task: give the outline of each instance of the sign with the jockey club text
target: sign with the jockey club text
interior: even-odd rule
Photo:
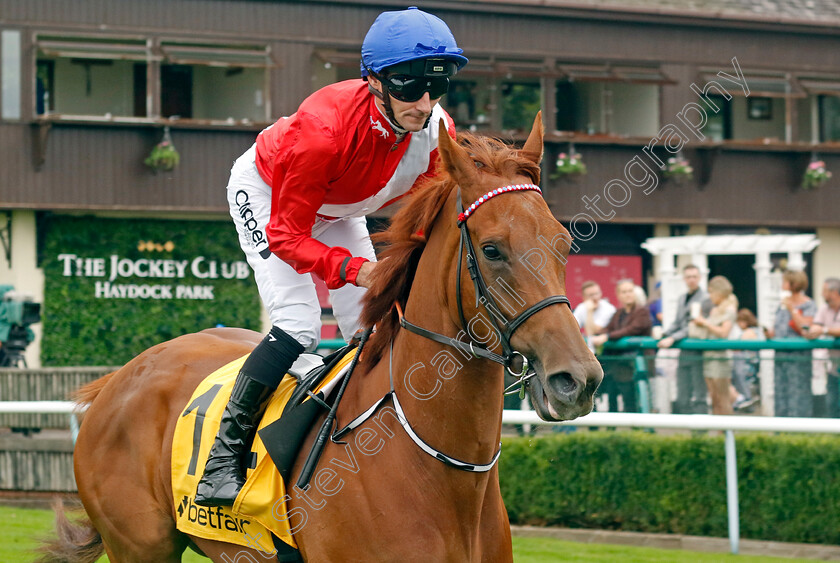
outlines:
[[[221,326],[260,330],[262,308],[252,272],[239,245],[236,229],[230,221],[174,218],[101,217],[86,215],[45,214],[39,218],[39,262],[44,272],[42,366],[121,365],[145,349],[183,335]]]
[[[91,286],[92,296],[98,299],[172,299],[215,300],[213,280],[247,279],[251,273],[245,261],[225,261],[205,256],[196,256],[189,258],[156,258],[152,257],[130,258],[115,254],[104,256],[86,256],[81,254],[61,253],[57,257],[63,276],[88,278],[92,281]]]

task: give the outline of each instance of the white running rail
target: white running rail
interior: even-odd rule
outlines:
[[[7,414],[35,413],[40,414],[67,414],[69,418],[69,423],[73,442],[75,443],[79,430],[79,424],[77,415],[87,409],[71,401],[0,401],[0,413]]]
[[[737,555],[739,548],[739,520],[735,438],[732,431],[751,431],[840,434],[840,419],[763,417],[757,416],[691,415],[622,413],[603,413],[595,412],[572,421],[556,422],[542,421],[534,411],[504,410],[503,415],[503,424],[648,428],[725,431],[725,455],[729,533],[731,552]],[[69,401],[0,401],[0,413],[27,413],[68,414],[74,443],[79,429],[77,415],[85,408]]]
[[[543,424],[575,426],[650,428],[701,430],[721,430],[725,432],[725,463],[727,490],[728,527],[731,551],[734,555],[738,553],[740,535],[735,437],[733,431],[755,431],[840,434],[840,419],[764,417],[756,416],[695,415],[617,413],[593,413],[571,421],[557,422],[542,421],[534,411],[506,410],[503,413],[503,422],[507,424]]]

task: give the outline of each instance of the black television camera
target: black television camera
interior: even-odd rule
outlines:
[[[0,339],[0,367],[26,367],[24,353],[27,346],[35,337],[29,326],[41,321],[40,304],[33,302],[31,297],[14,291],[13,286],[3,285],[0,289]]]

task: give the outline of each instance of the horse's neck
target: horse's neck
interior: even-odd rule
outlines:
[[[446,454],[466,462],[480,464],[488,463],[498,448],[501,431],[501,417],[504,383],[500,365],[469,356],[453,347],[439,343],[403,329],[398,333],[393,346],[393,360],[391,369],[395,390],[410,422],[420,436],[428,436],[432,446]],[[459,328],[453,319],[452,306],[446,299],[454,300],[451,273],[457,262],[458,237],[438,232],[438,236],[429,242],[420,261],[405,311],[407,320],[427,330],[452,337],[458,337]],[[443,231],[440,220],[435,228]]]

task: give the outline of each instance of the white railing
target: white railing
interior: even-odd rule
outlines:
[[[77,404],[69,401],[0,401],[0,413],[7,414],[20,414],[24,413],[29,414],[33,413],[42,414],[71,414],[77,411],[79,408]]]
[[[85,407],[81,407],[76,403],[69,401],[0,401],[0,414],[20,414],[24,413],[29,414],[33,413],[38,414],[68,414],[69,422],[73,442],[75,443],[79,430],[79,425],[77,414],[83,411]]]
[[[650,428],[699,430],[721,430],[725,432],[725,463],[727,490],[728,527],[731,551],[735,555],[739,550],[740,532],[736,462],[736,446],[733,431],[755,431],[840,434],[840,419],[794,418],[745,416],[662,414],[610,413],[593,413],[571,421],[557,422],[542,421],[534,411],[507,410],[503,411],[503,424],[545,424],[575,426]]]
[[[503,414],[503,424],[544,424],[573,426],[654,428],[697,430],[724,430],[840,434],[840,419],[814,418],[796,418],[753,416],[735,416],[692,414],[651,414],[594,412],[586,416],[571,421],[559,422],[547,422],[540,419],[535,411],[515,410],[505,410]]]
[[[732,431],[751,431],[840,434],[840,419],[795,418],[745,416],[617,413],[605,413],[595,412],[572,421],[548,422],[540,419],[535,411],[505,410],[503,416],[503,424],[649,428],[699,430],[716,430],[725,432],[725,460],[729,538],[732,554],[738,554],[740,534],[735,438]],[[72,435],[74,443],[78,433],[78,421],[76,416],[80,410],[78,404],[68,401],[0,401],[0,413],[63,413],[69,416]]]

